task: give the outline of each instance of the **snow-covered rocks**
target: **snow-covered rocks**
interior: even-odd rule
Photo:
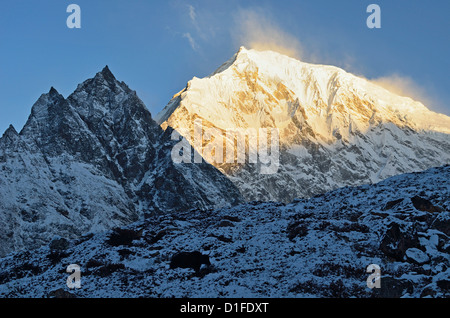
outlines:
[[[431,260],[430,259],[426,253],[417,248],[410,248],[405,252],[405,256],[407,260],[416,263],[414,264],[422,265],[427,263]]]
[[[343,188],[309,199],[297,200],[289,204],[253,202],[234,207],[210,211],[193,210],[153,216],[125,227],[73,240],[65,250],[55,250],[45,246],[32,252],[20,252],[0,260],[0,297],[134,297],[231,297],[235,298],[286,297],[449,297],[450,266],[449,237],[435,228],[433,220],[434,212],[418,213],[409,198],[420,196],[445,211],[450,210],[449,191],[450,165],[420,173],[401,175],[390,178],[378,184]],[[391,243],[399,243],[391,229],[397,224],[401,234],[408,228],[411,234],[410,241],[417,245],[406,248],[405,253],[416,260],[405,258],[394,259],[382,250],[382,237],[392,237]],[[180,252],[194,252],[209,256],[210,266],[202,266],[198,272],[189,268],[170,268],[171,258]],[[65,270],[69,264],[81,265],[81,289],[70,290],[65,286],[68,275]],[[371,264],[378,264],[381,270],[381,289],[368,289],[366,268]],[[386,208],[387,203],[401,200],[402,203]],[[423,265],[423,253],[430,259]]]

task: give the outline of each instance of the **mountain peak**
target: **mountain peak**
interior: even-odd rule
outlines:
[[[115,79],[114,75],[113,75],[108,66],[107,64],[103,69],[102,68],[101,74],[106,77],[111,77]]]
[[[5,131],[3,135],[0,139],[0,144],[2,145],[6,144],[9,145],[14,143],[18,140],[19,136],[19,135],[14,126],[13,125],[9,125],[8,129]]]
[[[248,50],[243,46],[241,46],[237,52],[233,55],[233,57],[228,60],[224,63],[212,73],[206,78],[214,77],[213,76],[226,70],[235,64],[235,63],[244,52],[248,52]]]
[[[58,91],[52,86],[49,91],[48,95],[51,96],[55,96],[60,95]]]
[[[3,136],[17,136],[18,134],[18,133],[15,128],[11,123],[8,128],[5,132]]]
[[[47,94],[43,94],[42,96],[47,100],[53,100],[53,101],[57,100],[59,101],[64,99],[64,97],[52,86]]]
[[[113,74],[109,68],[107,64],[102,70],[102,71],[96,74],[96,78],[101,77],[109,83],[114,83],[116,80],[115,76]]]
[[[423,105],[408,98],[396,95],[364,79],[335,66],[307,63],[275,51],[250,49],[241,46],[238,52],[211,75],[205,78],[194,78],[182,93],[175,96],[156,117],[161,126],[189,132],[194,130],[193,118],[207,121],[207,127],[222,130],[248,128],[259,130],[275,128],[279,130],[280,155],[280,173],[264,178],[254,174],[251,166],[242,170],[235,169],[239,163],[224,168],[223,162],[210,161],[234,179],[248,200],[271,200],[288,202],[297,197],[307,197],[334,188],[352,184],[376,182],[386,177],[439,165],[450,160],[448,153],[450,117],[431,112]],[[288,184],[287,191],[271,188],[277,182]],[[195,150],[210,156],[208,146],[199,145]],[[434,153],[428,151],[430,137],[440,146],[433,149]],[[293,172],[290,167],[305,167],[309,168]],[[370,162],[370,170],[366,164],[353,165],[359,163]],[[428,136],[428,132],[442,133]],[[329,179],[319,180],[324,174]],[[398,129],[391,130],[392,125]],[[185,133],[186,138],[192,138]]]
[[[243,46],[241,46],[237,52],[238,55],[239,53],[247,51],[247,48]]]
[[[114,92],[114,94],[118,94],[119,91],[123,91],[129,94],[131,91],[127,85],[123,82],[118,81],[111,71],[107,64],[101,71],[95,74],[95,76],[86,80],[82,83],[78,85],[76,90],[67,98],[71,100],[78,97],[76,96],[80,94],[82,95],[81,97],[86,93],[97,97],[107,97],[107,91]]]

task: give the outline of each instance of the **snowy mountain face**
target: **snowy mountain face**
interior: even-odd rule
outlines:
[[[288,204],[252,202],[214,211],[188,211],[163,214],[103,233],[84,236],[75,240],[54,239],[51,243],[32,252],[26,251],[13,254],[0,260],[0,297],[192,297],[249,298],[310,297],[450,297],[450,291],[450,165],[418,173],[395,176],[377,184],[343,188],[309,199],[301,199]],[[195,250],[208,257],[210,266],[202,265],[199,271],[171,266],[172,256]],[[81,288],[70,290],[66,285],[68,275],[66,269],[72,263],[81,267]],[[380,266],[381,288],[368,289],[367,281],[372,272],[366,272],[371,263]]]
[[[207,164],[197,165],[174,164],[169,155],[174,143],[153,119],[143,103],[125,83],[117,81],[106,66],[104,70],[83,83],[66,99],[53,88],[47,94],[43,94],[33,106],[30,117],[20,133],[11,126],[4,134],[0,141],[0,255],[23,248],[35,248],[47,243],[55,235],[70,238],[78,237],[84,233],[100,231],[135,221],[144,214],[194,208],[205,209],[222,207],[236,204],[242,201],[239,192],[231,182],[212,166]]]
[[[336,67],[308,64],[270,51],[262,52],[241,48],[239,52],[210,76],[202,79],[194,78],[188,83],[187,87],[175,96],[156,118],[163,128],[172,127],[186,137],[198,152],[203,153],[205,159],[225,173],[239,189],[247,200],[291,202],[294,198],[309,197],[343,186],[374,183],[397,174],[419,171],[450,163],[450,117],[432,112],[420,103],[394,94],[361,78],[352,75]],[[193,139],[196,121],[200,121],[204,131],[211,128],[219,130],[224,138],[225,146],[237,147],[237,142],[226,138],[226,130],[245,129],[277,128],[279,132],[279,163],[277,173],[267,174],[260,173],[260,164],[230,162],[211,159],[209,139],[203,139],[196,144]]]

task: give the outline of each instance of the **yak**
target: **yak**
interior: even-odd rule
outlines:
[[[189,268],[194,269],[197,274],[199,273],[202,264],[209,266],[211,265],[208,255],[204,255],[197,251],[192,252],[181,252],[176,254],[172,256],[170,264],[170,269],[181,268]]]

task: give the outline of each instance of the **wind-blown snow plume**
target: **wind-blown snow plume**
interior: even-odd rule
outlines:
[[[440,102],[434,97],[430,96],[431,94],[423,86],[413,79],[409,77],[395,73],[393,74],[369,80],[370,81],[398,95],[402,96],[406,96],[419,101],[428,107],[434,109],[439,107]]]
[[[233,33],[233,36],[238,45],[243,45],[250,48],[258,50],[272,50],[301,60],[303,50],[300,41],[295,37],[284,30],[273,21],[267,13],[260,8],[254,8],[252,9],[242,9],[237,12],[234,18],[235,18],[236,29]]]

